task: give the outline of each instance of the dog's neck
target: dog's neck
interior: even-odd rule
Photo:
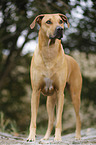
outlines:
[[[44,61],[51,61],[57,57],[59,52],[60,52],[61,48],[61,40],[56,39],[52,42],[50,42],[50,45],[49,42],[50,40],[49,39],[44,32],[40,29],[39,32],[39,49],[41,53],[43,60]]]

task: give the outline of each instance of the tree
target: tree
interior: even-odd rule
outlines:
[[[90,0],[86,1],[87,0],[81,1],[82,0],[78,0],[73,2],[70,1],[71,9],[72,7],[71,12],[71,20],[69,17],[69,20],[71,27],[65,34],[67,38],[63,43],[65,48],[67,47],[68,48],[71,50],[77,49],[78,50],[82,52],[85,52],[87,54],[92,53],[96,53],[96,31],[95,27],[96,19],[96,2],[94,0]]]

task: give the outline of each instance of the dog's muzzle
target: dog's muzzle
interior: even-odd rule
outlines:
[[[61,39],[63,36],[63,28],[61,26],[57,26],[55,30],[54,35],[49,37],[49,39]]]

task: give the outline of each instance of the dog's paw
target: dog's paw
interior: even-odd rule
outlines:
[[[55,136],[54,141],[59,142],[63,141],[62,140],[61,137],[56,137]]]
[[[61,136],[61,129],[60,128],[56,128],[54,141],[61,142],[62,141]]]
[[[31,128],[29,136],[27,139],[28,142],[34,142],[35,141],[35,137],[36,133],[35,135],[36,128]]]
[[[75,138],[76,140],[80,140],[81,139],[81,135],[76,135]]]
[[[27,138],[27,142],[34,142],[35,141],[35,137],[30,136]]]
[[[32,139],[27,139],[27,142],[34,142],[36,140]]]
[[[47,132],[44,137],[43,136],[42,140],[48,140],[50,136],[49,132],[48,134]]]
[[[48,140],[48,137],[43,137],[43,139],[42,137],[40,141],[47,140]]]

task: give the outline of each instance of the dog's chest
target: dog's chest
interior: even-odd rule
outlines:
[[[54,94],[54,92],[58,90],[59,83],[58,78],[58,66],[57,65],[53,65],[52,67],[51,62],[49,66],[48,64],[46,68],[45,65],[42,71],[42,82],[41,80],[42,84],[41,87],[41,91],[44,95],[48,96],[49,95],[50,96]]]

